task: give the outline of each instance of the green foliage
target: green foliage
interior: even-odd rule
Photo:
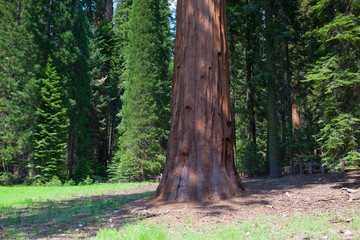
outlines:
[[[0,163],[0,171],[17,175],[22,181],[25,176],[27,162],[31,152],[31,139],[34,108],[37,96],[35,75],[36,69],[36,63],[34,60],[35,45],[32,39],[32,35],[23,27],[27,20],[23,18],[22,9],[17,6],[18,1],[8,0],[0,1]]]
[[[71,179],[70,180],[66,180],[63,185],[64,186],[72,186],[76,185],[75,181]]]
[[[264,126],[265,121],[263,104],[265,95],[264,90],[264,82],[260,76],[261,72],[260,66],[263,64],[263,42],[259,40],[259,36],[263,34],[263,26],[259,22],[263,16],[262,1],[227,1],[227,19],[229,38],[229,55],[231,79],[231,90],[236,133],[236,148],[238,160],[237,166],[239,171],[252,175],[264,172],[266,149],[266,142],[264,146],[266,139],[266,130]]]
[[[24,2],[23,9],[24,17],[27,21],[25,25],[26,29],[32,34],[32,39],[36,45],[37,50],[36,61],[39,66],[45,66],[48,58],[53,59],[53,63],[60,78],[64,93],[63,98],[64,104],[67,109],[67,118],[69,119],[66,137],[67,140],[66,163],[67,172],[70,176],[77,175],[75,180],[80,181],[90,174],[91,167],[94,154],[91,147],[92,141],[91,133],[89,129],[89,111],[91,94],[90,83],[91,79],[90,75],[89,58],[89,27],[90,13],[85,14],[85,8],[92,9],[94,1],[73,1],[69,0],[61,1],[42,1],[28,0]],[[36,77],[41,78],[40,70]]]
[[[39,106],[35,113],[36,122],[33,135],[34,141],[34,146],[33,155],[30,166],[36,178],[42,178],[46,181],[52,180],[56,177],[65,178],[65,152],[67,123],[67,117],[66,109],[63,102],[63,89],[60,82],[60,78],[52,64],[52,60],[49,59],[45,69],[44,77],[41,81]]]
[[[334,169],[338,169],[344,166],[360,166],[360,153],[358,148],[360,141],[360,119],[355,117],[350,114],[345,114],[343,113],[336,117],[332,118],[330,123],[326,124],[321,130],[321,136],[318,140],[324,147],[324,151],[323,155],[326,165]]]
[[[89,27],[83,7],[85,6],[81,4],[80,5],[75,13],[73,32],[74,40],[73,44],[76,50],[75,67],[71,73],[71,80],[69,97],[76,103],[70,107],[70,123],[69,134],[74,142],[69,142],[68,145],[72,145],[69,150],[68,154],[71,162],[75,163],[73,170],[73,179],[78,182],[93,174],[92,166],[96,166],[94,158],[94,152],[92,147],[93,141],[93,137],[90,129],[89,128],[89,112],[91,97],[91,90],[90,85],[91,79],[89,61],[90,52],[89,51]]]
[[[19,179],[18,179],[19,177],[14,175],[14,174],[7,172],[3,172],[0,176],[0,185],[4,185],[6,186],[13,185],[19,183]]]
[[[294,137],[290,140],[290,143],[287,143],[289,147],[293,149],[294,157],[296,162],[307,162],[311,161],[320,162],[320,156],[316,153],[321,151],[319,151],[319,145],[315,138],[314,134],[317,130],[310,123],[306,122],[305,121],[301,127],[302,128],[295,129]]]
[[[264,163],[264,157],[265,157],[263,153],[257,149],[257,146],[253,144],[249,144],[245,147],[247,148],[242,152],[243,154],[241,157],[242,161],[241,162],[241,172],[246,172],[249,176],[253,176],[262,173],[264,168],[265,168]]]
[[[55,176],[51,178],[50,181],[46,182],[45,186],[61,186],[63,185],[60,179],[58,178],[60,177]]]
[[[114,17],[114,31],[118,39],[118,45],[114,50],[116,55],[115,62],[116,60],[116,65],[114,70],[120,78],[118,85],[118,91],[122,93],[124,92],[126,76],[125,69],[126,71],[126,47],[128,43],[129,39],[128,40],[130,28],[130,17],[132,6],[133,0],[121,0],[123,1],[118,1]]]
[[[314,9],[320,22],[319,27],[305,34],[305,37],[310,41],[316,41],[319,47],[316,53],[318,56],[312,65],[308,73],[305,83],[311,83],[313,88],[314,106],[313,110],[320,126],[320,135],[317,140],[321,143],[323,151],[323,156],[327,166],[337,168],[347,165],[359,165],[359,155],[357,147],[359,142],[359,119],[356,117],[360,111],[359,107],[360,95],[357,93],[360,85],[360,54],[358,46],[360,45],[360,21],[358,4],[348,1],[340,1],[336,3],[325,0],[320,0],[314,5]]]
[[[83,180],[85,181],[80,182],[79,185],[90,185],[94,183],[94,181],[89,175]]]
[[[129,150],[125,150],[125,151],[118,152],[116,156],[115,156],[117,160],[117,164],[114,164],[110,166],[109,171],[109,175],[112,181],[119,181],[123,182],[124,181],[129,181],[127,182],[138,180],[138,177],[140,173],[139,167],[140,163],[136,157],[133,151]]]
[[[106,178],[108,172],[114,181],[131,181],[151,178],[159,174],[165,161],[165,151],[170,122],[170,98],[173,38],[169,24],[171,16],[168,0],[118,0],[113,22],[102,21],[106,10],[102,0],[62,1],[34,0],[1,0],[0,5],[0,162],[1,184],[15,184],[21,182],[28,184],[44,184],[58,178],[62,181],[74,179],[67,184],[82,183],[98,177]],[[346,0],[298,0],[294,1],[228,0],[227,4],[231,89],[236,132],[237,167],[240,171],[251,175],[262,174],[268,172],[270,127],[267,127],[271,114],[278,138],[279,153],[276,160],[281,165],[286,165],[293,159],[299,162],[320,161],[321,152],[327,166],[338,168],[342,166],[359,166],[359,145],[360,59],[360,5],[358,1]],[[291,106],[300,112],[300,128],[293,130],[291,122]],[[266,113],[266,103],[269,96],[273,97],[273,108]],[[271,78],[274,91],[266,91]],[[264,16],[271,9],[271,22]]]
[[[110,154],[114,146],[114,142],[109,142],[109,139],[114,137],[116,130],[114,126],[119,125],[119,120],[116,116],[121,107],[121,103],[118,88],[120,77],[117,71],[118,63],[116,50],[119,46],[119,42],[112,25],[112,24],[104,20],[95,28],[94,35],[90,40],[90,44],[91,48],[89,61],[91,69],[91,88],[92,92],[90,118],[90,126],[92,129],[96,139],[95,143],[95,150],[98,168],[94,168],[94,175],[104,177],[106,177],[106,165],[110,158]]]
[[[123,103],[123,107],[120,112],[122,120],[118,128],[120,136],[118,140],[119,147],[118,151],[123,152],[131,151],[133,154],[125,153],[126,154],[118,153],[112,164],[112,169],[119,169],[117,165],[124,165],[121,161],[132,162],[133,167],[136,163],[137,173],[136,179],[146,179],[159,172],[159,160],[158,156],[163,153],[160,143],[161,138],[167,133],[169,117],[168,113],[169,95],[169,66],[170,50],[168,46],[170,42],[166,37],[169,27],[168,21],[169,16],[163,12],[164,8],[168,8],[167,1],[156,1],[154,0],[138,1],[133,2],[129,26],[130,30],[129,35],[129,41],[126,47],[126,74],[125,91],[122,97]],[[166,123],[159,117],[166,118]],[[115,170],[112,174],[116,172],[122,173],[122,171]],[[157,26],[159,22],[162,27]]]

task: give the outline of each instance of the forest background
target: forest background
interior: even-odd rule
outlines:
[[[115,3],[117,9],[113,12],[113,2],[106,0],[39,0],[1,0],[0,8],[0,182],[5,185],[20,184],[65,183],[69,185],[95,181],[136,181],[153,179],[160,174],[165,162],[165,153],[170,124],[170,112],[171,80],[174,43],[174,17],[168,0],[120,0]],[[235,121],[236,149],[236,163],[239,172],[252,176],[269,174],[273,177],[280,177],[282,166],[291,166],[293,173],[297,164],[314,161],[335,169],[360,166],[360,120],[359,116],[360,84],[360,0],[227,0],[227,20],[232,102]]]

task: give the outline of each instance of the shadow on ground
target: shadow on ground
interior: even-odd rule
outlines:
[[[360,187],[360,171],[353,171],[355,172],[341,173],[332,173],[320,174],[302,175],[298,174],[292,175],[288,175],[278,179],[266,178],[249,178],[244,181],[246,188],[250,189],[249,194],[254,193],[259,193],[270,194],[274,190],[284,190],[299,189],[317,185],[323,185],[334,184],[333,188],[352,187]]]
[[[133,222],[146,218],[152,217],[153,215],[130,212],[126,206],[126,204],[137,199],[152,195],[154,191],[146,191],[132,194],[107,195],[83,197],[79,197],[75,199],[59,201],[48,201],[34,204],[33,206],[24,208],[0,209],[0,239],[12,239],[31,238],[42,239],[55,238],[66,239],[95,236],[97,231],[101,228],[106,227],[120,227]]]
[[[222,219],[228,218],[230,222],[235,216],[242,220],[252,216],[275,215],[288,215],[297,212],[307,212],[327,210],[333,210],[353,204],[348,201],[347,193],[340,188],[360,188],[360,171],[352,171],[354,172],[301,175],[288,175],[278,179],[274,179],[266,177],[256,178],[245,178],[244,183],[246,191],[242,192],[236,197],[225,201],[181,203],[174,203],[158,202],[150,197],[143,199],[134,202],[132,206],[135,212],[143,212],[156,213],[161,215],[176,216],[194,214],[198,215],[199,219],[204,218],[221,216]],[[358,202],[353,203],[358,205]]]
[[[55,201],[49,201],[35,204],[28,208],[0,209],[0,238],[5,239],[35,238],[40,239],[75,239],[95,236],[100,228],[120,228],[124,225],[146,219],[153,221],[164,220],[168,225],[172,222],[176,225],[190,217],[194,217],[194,222],[208,221],[230,223],[237,221],[246,221],[250,218],[268,215],[288,216],[296,212],[330,211],[353,205],[357,206],[360,202],[349,203],[345,192],[340,188],[360,188],[360,171],[337,174],[290,175],[278,179],[264,178],[250,178],[244,179],[245,186],[248,190],[236,197],[227,201],[177,204],[171,203],[157,203],[153,201],[154,189],[140,189],[134,193],[126,193],[115,195],[107,195],[80,197],[71,200]]]

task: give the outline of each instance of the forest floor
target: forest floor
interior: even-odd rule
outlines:
[[[334,214],[334,218],[330,219],[331,225],[333,231],[341,234],[335,234],[335,239],[359,239],[360,233],[350,236],[355,233],[346,232],[346,224],[352,220],[347,209],[354,209],[358,215],[360,208],[360,200],[349,201],[348,193],[341,188],[360,189],[360,171],[352,171],[341,174],[339,173],[335,174],[327,173],[323,175],[319,174],[305,175],[290,175],[277,179],[272,179],[267,177],[251,178],[242,179],[247,190],[239,195],[241,196],[225,201],[201,203],[161,204],[151,204],[151,200],[152,196],[136,200],[129,205],[129,211],[147,217],[147,221],[158,223],[159,222],[165,223],[170,227],[174,227],[191,222],[192,227],[200,226],[205,224],[212,225],[227,226],[246,221],[250,219],[258,219],[265,216],[280,216],[274,219],[268,218],[272,227],[275,225],[282,225],[293,218],[294,214],[312,216],[318,213],[325,213]],[[300,240],[308,238],[300,236]],[[336,225],[336,223],[346,223]]]
[[[326,212],[333,212],[351,206],[357,206],[360,211],[360,200],[349,201],[348,193],[341,188],[360,189],[360,171],[354,171],[341,174],[333,174],[291,175],[276,179],[265,177],[243,179],[246,190],[237,197],[224,201],[200,203],[162,204],[152,204],[150,200],[154,197],[151,196],[134,201],[129,206],[129,210],[145,216],[152,216],[147,220],[157,222],[161,219],[165,219],[168,224],[177,225],[183,223],[187,219],[192,218],[194,224],[204,222],[223,223],[227,224],[267,215],[279,215],[284,217],[289,216],[295,213],[312,213],[317,211]]]
[[[293,214],[315,214],[319,212],[339,213],[336,218],[331,220],[335,222],[343,222],[350,221],[351,217],[346,214],[343,210],[349,207],[360,211],[360,201],[349,201],[348,193],[340,188],[348,188],[355,189],[360,188],[360,171],[355,171],[342,174],[334,174],[290,175],[277,179],[265,177],[253,178],[245,178],[243,181],[247,190],[238,197],[229,200],[216,202],[170,204],[160,203],[156,204],[152,203],[153,196],[138,199],[127,204],[127,210],[125,215],[120,214],[113,217],[111,222],[108,221],[103,227],[110,228],[116,228],[124,224],[124,219],[131,217],[136,217],[140,220],[153,223],[166,224],[168,228],[176,228],[176,227],[190,224],[193,228],[209,225],[228,226],[240,222],[265,216],[280,216],[280,218],[275,218],[271,225],[282,224],[292,218]],[[148,186],[147,192],[156,190],[156,186]],[[351,239],[351,236],[345,236],[341,239]],[[344,228],[342,224],[339,228]]]
[[[294,220],[294,216],[310,216],[310,223],[317,217],[328,223],[322,223],[318,221],[314,224],[326,226],[324,239],[356,239],[360,237],[360,219],[358,215],[360,208],[360,200],[349,201],[348,193],[340,188],[347,188],[356,189],[360,188],[360,171],[354,171],[341,174],[334,174],[290,175],[277,179],[272,179],[267,177],[247,178],[243,180],[247,190],[243,192],[237,197],[224,201],[215,202],[170,204],[151,202],[157,184],[150,184],[114,193],[104,194],[96,196],[78,196],[76,199],[58,202],[49,202],[44,205],[24,209],[7,217],[7,223],[2,226],[0,218],[0,228],[6,229],[0,235],[0,239],[68,239],[95,238],[100,229],[121,229],[129,224],[147,223],[164,226],[173,231],[182,226],[186,226],[196,231],[204,226],[210,226],[220,228],[259,219],[265,217],[265,222],[275,229],[286,229],[287,223]],[[300,234],[300,237],[289,235],[280,239],[310,239]],[[334,233],[333,238],[327,238],[329,231]],[[326,218],[322,218],[322,214],[328,214]],[[279,239],[279,234],[277,237],[271,239]]]

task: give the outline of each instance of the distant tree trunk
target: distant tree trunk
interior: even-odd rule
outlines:
[[[274,27],[272,11],[273,6],[273,2],[274,1],[270,0],[265,2],[265,17],[266,33],[265,31],[266,39],[267,71],[267,110],[268,132],[268,156],[270,167],[270,176],[275,178],[281,176],[281,170],[279,148],[278,123],[277,115],[276,96],[276,78],[274,72],[274,48],[275,50],[274,41]]]
[[[256,150],[256,123],[255,100],[255,89],[252,81],[253,69],[253,61],[250,53],[252,49],[251,38],[250,20],[251,21],[249,14],[247,14],[246,19],[246,32],[245,37],[246,41],[245,45],[246,51],[246,73],[247,95],[247,112],[249,120],[248,125],[248,145],[250,148],[252,154],[254,154]],[[251,175],[255,174],[255,164],[252,157],[250,157],[247,162],[248,168],[248,173]],[[247,0],[245,5],[249,6],[249,1]]]
[[[101,165],[107,167],[107,162],[109,159],[110,152],[108,151],[109,145],[109,108],[107,103],[105,106],[100,109],[101,113],[101,114],[104,118],[105,124],[104,130],[99,130],[100,134],[99,138],[100,142],[98,152],[98,160]],[[112,23],[113,13],[113,0],[103,0],[106,10],[105,15],[105,19],[110,23]],[[108,92],[106,89],[105,91],[101,93],[105,98],[108,96]],[[109,73],[110,69],[108,68],[103,70],[107,73]],[[110,62],[109,59],[106,63],[107,66],[110,66]]]
[[[22,4],[21,6],[21,1],[19,0],[17,2],[17,4],[16,17],[17,15],[16,19],[16,23],[19,27],[20,24],[21,12]]]
[[[105,120],[105,126],[104,130],[100,131],[100,143],[98,151],[98,160],[101,165],[107,167],[107,163],[110,154],[108,150],[109,146],[108,147],[109,141],[109,108],[107,103],[105,107],[100,108],[102,116],[104,116]],[[112,23],[113,13],[113,0],[103,0],[106,10],[105,15],[105,19],[110,23]],[[105,98],[108,96],[108,92],[106,91],[101,93]],[[107,66],[111,65],[109,60],[106,62]],[[107,69],[103,70],[108,73],[110,71],[108,67]]]
[[[112,22],[113,12],[113,1],[111,0],[103,0],[104,4],[104,5],[106,9],[105,17],[110,24]]]
[[[155,196],[160,200],[182,202],[226,199],[234,196],[244,188],[235,167],[234,138],[234,124],[231,113],[230,93],[229,88],[230,82],[227,47],[225,4],[225,0],[178,0],[177,9],[177,25],[171,106],[172,112],[171,128],[167,152],[167,160],[163,176]]]
[[[109,132],[111,131],[109,128],[109,106],[110,105],[106,104],[99,109],[100,113],[93,111],[91,113],[91,119],[97,119],[98,121],[93,127],[95,131],[98,135],[98,141],[96,144],[96,148],[98,163],[102,166],[108,167],[107,166],[110,154],[109,149]],[[103,0],[103,5],[104,3],[105,10],[103,14],[96,24],[97,25],[102,21],[106,19],[108,23],[112,23],[113,13],[113,0]],[[99,94],[105,99],[107,98],[109,94],[107,88],[103,88],[99,90]],[[106,68],[102,70],[109,75],[110,69],[110,60],[106,60]],[[100,125],[99,121],[104,122],[103,129]],[[92,91],[97,91],[97,88]],[[99,104],[98,102],[94,104]],[[104,83],[107,84],[107,82]]]
[[[286,129],[287,133],[286,131],[286,136],[288,140],[292,141],[293,137],[292,116],[292,97],[291,79],[292,77],[290,60],[289,47],[289,43],[287,40],[285,45],[286,55],[286,62],[285,66],[286,68],[286,78],[284,83],[285,103]],[[294,174],[295,172],[294,160],[293,153],[291,146],[288,146],[286,150],[288,159],[290,160],[290,165],[291,173]]]
[[[295,100],[292,104],[292,123],[293,133],[297,128],[298,130],[301,126],[300,117],[300,112],[297,110]]]

